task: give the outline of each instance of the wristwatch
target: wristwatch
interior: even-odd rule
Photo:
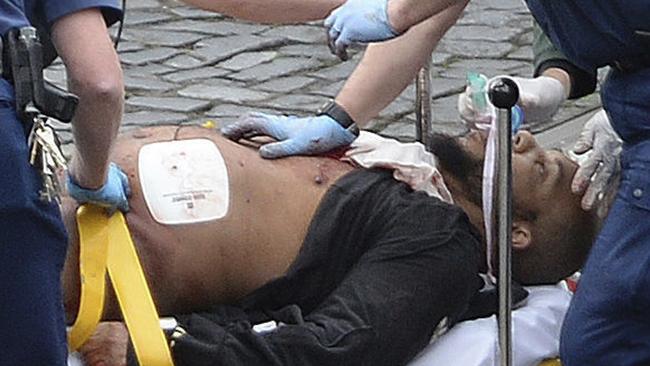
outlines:
[[[332,100],[328,102],[319,109],[316,115],[318,116],[322,115],[326,115],[330,117],[353,134],[358,135],[359,131],[354,120],[352,118],[336,101]]]

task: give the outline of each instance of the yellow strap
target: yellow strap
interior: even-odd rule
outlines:
[[[122,213],[118,211],[109,218],[103,208],[84,204],[77,212],[80,246],[80,267],[81,289],[79,314],[69,333],[70,349],[76,350],[91,336],[101,318],[104,304],[105,276],[107,268],[111,280],[140,365],[145,366],[173,366],[171,355],[164,335],[160,327],[158,315],[127,226]]]
[[[557,359],[549,359],[542,362],[539,366],[561,366],[561,364],[560,359],[556,358]]]
[[[77,211],[77,220],[80,240],[79,267],[81,285],[80,292],[80,303],[77,317],[68,334],[69,348],[74,351],[78,349],[93,333],[101,318],[104,305],[105,282],[108,242],[108,217],[104,214],[103,209],[93,206],[83,205]]]
[[[140,365],[145,366],[172,366],[173,362],[165,337],[160,326],[158,314],[154,304],[141,266],[122,213],[118,211],[109,218],[108,228],[109,232],[108,271],[120,305],[125,322],[129,331],[133,346]]]

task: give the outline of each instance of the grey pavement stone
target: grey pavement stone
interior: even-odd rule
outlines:
[[[467,59],[457,61],[441,71],[439,76],[458,79],[465,79],[468,72],[472,71],[482,73],[489,77],[495,76],[497,74],[508,73],[513,70],[523,66],[528,62],[515,60],[495,59]]]
[[[258,34],[263,32],[269,28],[269,26],[264,24],[243,22],[239,21],[221,21],[213,24],[213,29],[216,31],[220,31],[220,34],[229,35],[237,35]],[[269,38],[280,38],[278,37],[266,37]]]
[[[128,65],[143,65],[148,63],[162,61],[166,59],[170,58],[182,52],[174,48],[160,47],[134,52],[121,54],[121,58],[122,62]]]
[[[526,5],[520,0],[483,0],[479,2],[475,2],[474,6],[475,4],[482,9],[489,9],[504,10],[517,11],[528,12]]]
[[[195,43],[207,36],[203,34],[183,32],[168,31],[162,32],[158,30],[131,29],[124,32],[123,38],[128,41],[133,41],[149,45],[171,47],[185,47]]]
[[[133,107],[148,108],[156,110],[168,110],[178,112],[185,112],[183,113],[195,112],[209,107],[210,103],[207,101],[188,98],[174,97],[149,97],[135,96],[127,99],[126,104]]]
[[[316,83],[311,85],[308,89],[308,94],[320,95],[329,98],[334,98],[339,92],[345,83],[345,80],[341,80],[336,82],[329,82],[324,80],[320,80],[320,81]]]
[[[187,116],[183,113],[152,111],[140,111],[132,113],[125,113],[122,123],[123,126],[130,126],[135,125],[142,126],[146,126],[164,124],[168,125],[171,124],[179,124],[187,119]]]
[[[437,50],[432,53],[431,58],[431,63],[434,65],[444,65],[448,63],[454,56],[450,54],[442,52],[438,52]]]
[[[358,59],[353,59],[335,65],[327,68],[321,69],[311,74],[312,76],[332,81],[338,81],[336,80],[346,79],[352,72],[356,67],[358,63]]]
[[[213,12],[203,10],[198,8],[192,7],[176,7],[172,9],[171,8],[171,12],[183,18],[192,18],[199,19],[214,18],[218,19],[223,17],[221,15]]]
[[[218,62],[240,53],[248,51],[253,51],[280,45],[284,42],[281,38],[266,38],[253,35],[241,35],[239,36],[217,37],[203,40],[195,44],[195,50],[191,53],[195,56],[202,59],[208,63]]]
[[[269,101],[264,102],[264,105],[288,111],[301,111],[309,113],[315,113],[324,103],[323,99],[319,97],[311,95],[307,95],[287,94],[289,95],[284,95]]]
[[[414,112],[415,105],[412,101],[404,99],[398,98],[393,101],[390,105],[380,112],[379,117],[381,118],[385,118],[389,117],[394,118],[410,113]]]
[[[162,6],[161,5],[159,1],[155,0],[136,0],[138,1],[133,1],[127,2],[127,10],[138,9],[154,8],[158,8]]]
[[[225,27],[215,27],[215,19],[202,20],[183,19],[181,20],[167,22],[155,25],[152,29],[163,31],[190,32],[204,33],[204,34],[224,36],[234,34],[229,30],[223,28]]]
[[[225,101],[226,102],[237,103],[254,102],[270,98],[272,95],[266,92],[256,91],[244,88],[225,86],[218,86],[199,84],[201,85],[193,85],[180,90],[178,94],[185,97],[201,99]]]
[[[511,11],[495,10],[470,11],[466,10],[462,18],[459,19],[456,26],[469,25],[484,25],[494,27],[501,27],[506,26],[513,16]]]
[[[305,44],[294,44],[285,46],[278,49],[279,53],[286,56],[295,56],[308,57],[327,61],[333,63],[338,62],[338,59],[333,55],[331,53],[325,44],[320,44],[317,46]]]
[[[451,94],[457,94],[461,92],[465,89],[465,81],[462,79],[435,78],[434,78],[431,81],[431,87],[430,94],[432,98],[436,98],[450,95]]]
[[[202,61],[186,54],[180,54],[165,61],[164,64],[168,66],[172,67],[176,69],[189,69],[196,68],[203,64]]]
[[[316,60],[308,58],[290,57],[284,57],[280,58],[277,58],[270,62],[258,65],[228,76],[237,80],[246,81],[265,81],[271,79],[305,70],[316,68],[321,63]]]
[[[437,123],[448,124],[455,124],[460,123],[460,118],[457,110],[457,106],[458,94],[453,95],[433,100],[431,106],[432,120]]]
[[[155,78],[147,77],[136,77],[129,75],[124,75],[124,81],[127,91],[140,90],[144,91],[153,92],[163,93],[172,90],[177,86],[175,84],[159,80]]]
[[[325,45],[327,40],[326,33],[326,29],[323,27],[300,25],[295,25],[291,26],[279,26],[266,31],[260,35],[265,36],[284,37],[289,40],[304,43]]]
[[[179,71],[163,75],[162,77],[164,80],[176,83],[183,83],[191,81],[199,81],[212,78],[215,78],[229,74],[230,72],[229,70],[225,70],[217,67],[211,66],[201,68]]]
[[[263,52],[247,52],[239,54],[225,61],[219,63],[218,66],[232,71],[240,71],[264,63],[268,62],[274,59],[278,54],[277,52],[273,51],[267,51]]]
[[[252,88],[270,92],[280,92],[287,93],[292,92],[296,90],[304,88],[316,82],[316,80],[312,78],[301,76],[291,76],[287,77],[284,77],[273,79],[257,85],[252,86]]]
[[[169,67],[163,65],[157,64],[150,64],[142,66],[128,66],[124,68],[124,72],[129,75],[136,76],[142,76],[163,74],[169,72],[173,71],[173,69]]]
[[[506,55],[511,50],[512,45],[506,42],[497,43],[487,42],[467,42],[456,40],[443,39],[439,44],[438,49],[444,52],[453,54],[467,58],[476,58],[480,57],[487,58],[500,58]]]
[[[515,38],[525,32],[524,30],[505,27],[494,27],[482,25],[468,25],[464,26],[460,26],[452,27],[445,36],[445,39],[450,39],[466,41],[504,42],[506,42]]]
[[[512,59],[523,60],[528,62],[532,62],[533,58],[533,51],[531,46],[522,46],[511,52],[507,55],[507,58]]]
[[[148,9],[137,9],[135,10],[128,10],[125,17],[125,28],[133,26],[166,21],[173,17],[171,14],[160,12],[154,10]]]
[[[217,105],[205,113],[206,116],[214,117],[218,118],[229,117],[239,117],[249,112],[257,112],[271,114],[278,114],[278,111],[274,109],[255,107],[249,106],[224,103]]]
[[[126,52],[139,51],[145,49],[144,45],[138,42],[128,41],[121,39],[118,45],[118,51],[121,53]]]
[[[416,127],[414,122],[410,120],[405,121],[385,122],[381,125],[386,126],[379,129],[382,134],[396,138],[400,140],[414,140],[416,133]]]

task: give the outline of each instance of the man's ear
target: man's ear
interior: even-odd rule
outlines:
[[[513,222],[512,229],[512,245],[513,249],[518,250],[523,250],[529,248],[532,242],[532,224],[528,221],[521,220],[521,221],[518,220]]]

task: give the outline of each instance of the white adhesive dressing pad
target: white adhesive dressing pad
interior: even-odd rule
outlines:
[[[218,148],[210,139],[191,139],[189,140],[170,141],[149,144],[142,147],[139,152],[138,167],[140,180],[145,201],[152,216],[158,223],[170,225],[196,223],[219,219],[227,214],[229,203],[229,183],[227,170],[222,156]]]

